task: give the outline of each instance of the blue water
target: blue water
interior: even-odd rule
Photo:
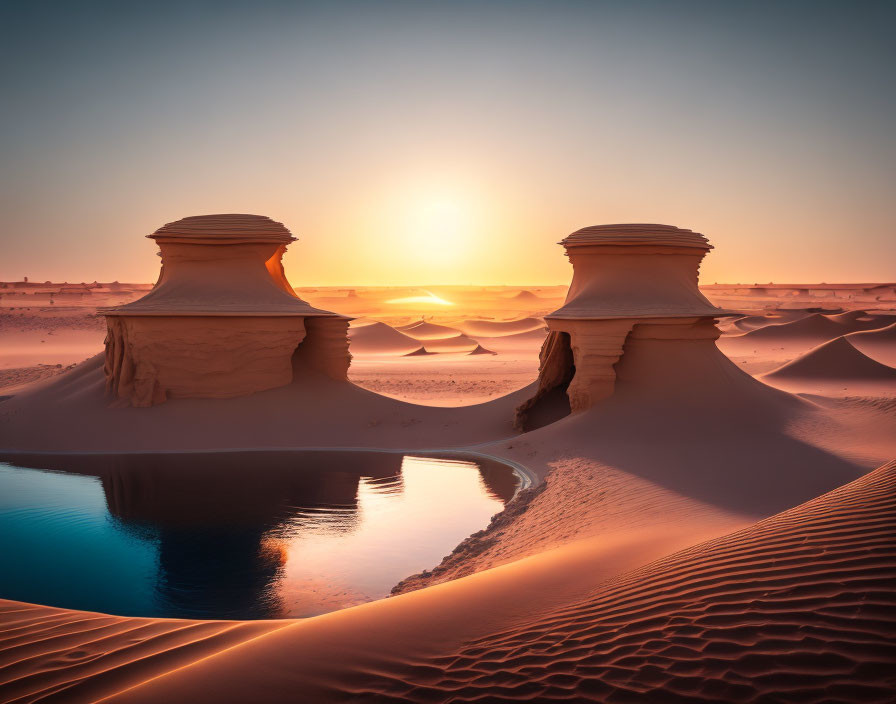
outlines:
[[[100,481],[93,478],[0,465],[0,554],[2,561],[0,572],[0,595],[6,598],[85,609],[101,606],[100,610],[111,613],[136,614],[147,608],[143,587],[158,571],[157,552],[152,542],[112,517],[107,509]],[[71,588],[71,599],[62,595]]]
[[[448,458],[379,453],[303,452],[295,453],[214,453],[28,458],[0,464],[0,598],[123,615],[206,618],[274,618],[310,616],[384,597],[401,578],[436,565],[463,539],[483,527],[515,492],[518,479],[507,466],[456,456]]]

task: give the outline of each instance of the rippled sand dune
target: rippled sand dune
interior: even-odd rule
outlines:
[[[401,638],[430,600],[425,592],[305,622],[194,622],[120,618],[4,602],[0,667],[7,677],[0,691],[5,701],[94,701],[122,689],[115,702],[358,701],[446,702],[453,701],[796,701],[817,702],[891,702],[896,690],[891,668],[896,651],[896,594],[891,587],[896,565],[896,463],[889,463],[852,483],[747,528],[680,551],[615,578],[598,581],[574,594],[541,593],[542,610],[495,619],[447,628],[450,650],[433,643],[424,651]],[[475,589],[462,589],[463,581],[440,588],[449,615],[477,612],[476,594],[507,583],[500,571],[480,575]],[[348,646],[347,621],[355,617],[360,641]],[[343,652],[341,663],[318,667],[337,651]]]

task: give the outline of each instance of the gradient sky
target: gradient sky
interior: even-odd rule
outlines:
[[[557,240],[584,225],[618,222],[661,222],[703,231],[717,247],[703,265],[702,282],[877,281],[896,279],[896,41],[896,2],[674,2],[338,2],[52,2],[3,0],[0,4],[0,132],[0,279],[153,281],[159,268],[153,243],[143,237],[164,223],[188,215],[221,212],[260,213],[282,221],[300,238],[286,255],[287,272],[294,285],[532,284],[567,283],[570,269]]]

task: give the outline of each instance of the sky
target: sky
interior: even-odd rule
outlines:
[[[155,281],[159,263],[149,234],[163,224],[190,215],[233,212],[263,214],[283,222],[297,237],[284,261],[293,285],[557,284],[569,281],[570,267],[557,241],[582,226],[619,222],[659,222],[700,231],[716,246],[702,266],[701,282],[862,282],[896,280],[896,42],[892,41],[896,3],[856,0],[540,2],[512,1],[318,2],[60,2],[0,0],[0,280]]]

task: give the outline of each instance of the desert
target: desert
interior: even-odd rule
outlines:
[[[883,576],[892,566],[892,489],[896,444],[895,369],[865,353],[889,360],[893,307],[776,308],[774,298],[749,316],[719,306],[698,286],[697,269],[712,245],[700,234],[661,224],[588,227],[561,240],[574,267],[567,296],[520,296],[512,291],[430,291],[441,300],[459,299],[449,315],[389,309],[397,291],[306,291],[291,288],[278,264],[291,234],[271,220],[243,214],[177,220],[150,237],[177,237],[158,283],[144,297],[117,305],[32,306],[4,313],[7,329],[26,322],[45,336],[36,365],[9,369],[0,413],[3,458],[14,474],[8,490],[29,486],[28,471],[99,478],[99,499],[128,530],[155,531],[164,579],[122,571],[117,579],[135,582],[126,600],[87,582],[44,592],[51,605],[4,600],[4,701],[409,701],[682,699],[763,700],[781,693],[838,692],[837,701],[884,701],[892,691],[889,673],[892,592]],[[100,321],[106,321],[105,349],[72,366],[72,331],[87,329],[101,351]],[[448,478],[463,466],[487,481],[478,519],[468,490]],[[377,557],[386,545],[419,558],[387,568]],[[105,605],[110,612],[60,608],[62,602]],[[310,338],[316,318],[339,325]],[[387,510],[388,522],[378,529],[367,512]],[[418,482],[438,482],[426,494],[410,493]],[[298,575],[285,568],[296,560],[312,560]],[[396,536],[400,504],[410,521]],[[149,314],[151,327],[122,326]],[[312,525],[334,508],[326,530]],[[26,578],[7,588],[33,592]]]
[[[499,704],[503,702],[625,704],[893,704],[896,700],[896,250],[893,3],[885,0],[722,3],[703,0],[252,1],[63,2],[1,2],[0,219],[0,704]]]

